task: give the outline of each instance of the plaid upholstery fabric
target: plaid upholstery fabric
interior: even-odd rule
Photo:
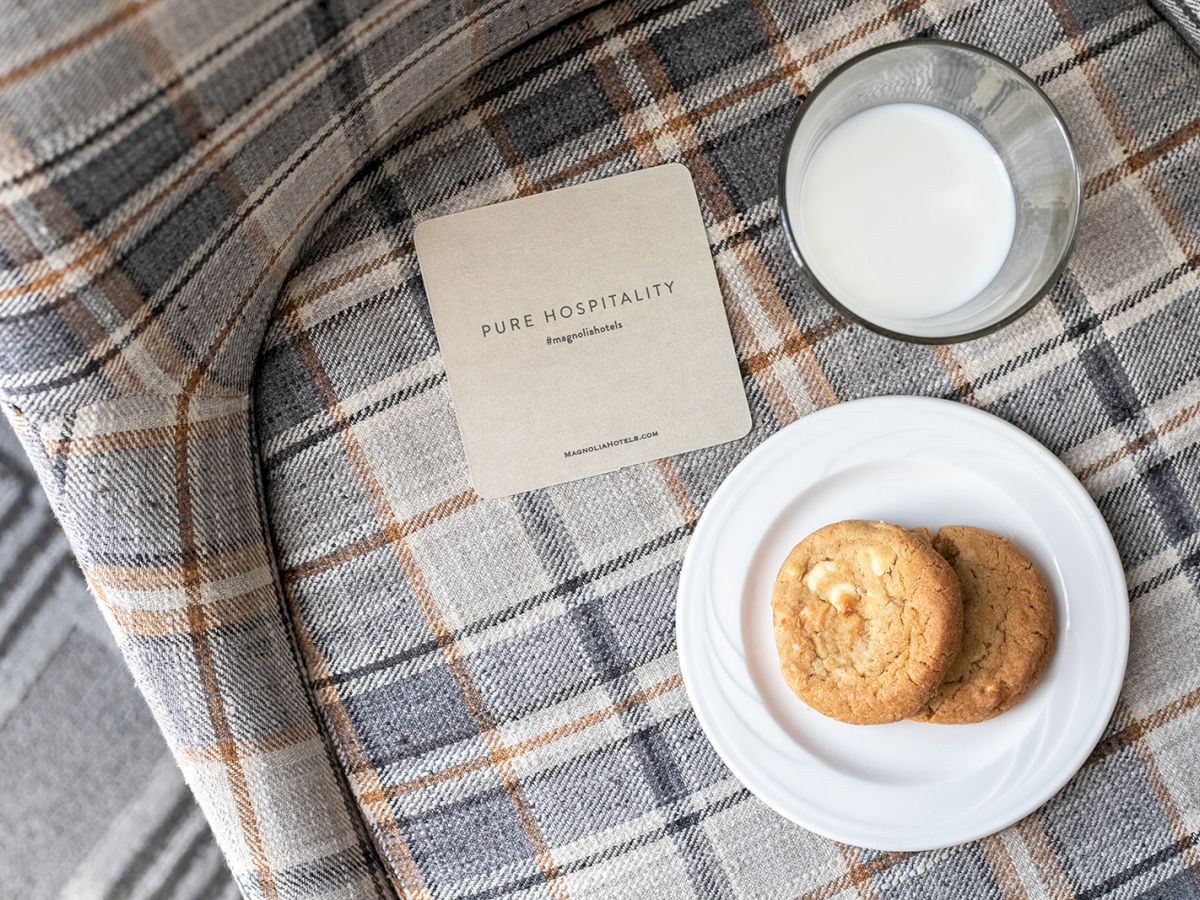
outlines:
[[[1164,17],[1169,20],[1196,51],[1200,53],[1200,0],[1154,0],[1154,4]]]
[[[426,111],[391,151],[356,178],[317,227],[272,318],[260,361],[256,399],[273,536],[311,685],[390,870],[412,896],[708,897],[879,896],[1200,896],[1200,762],[1200,609],[1197,592],[1200,406],[1200,177],[1200,65],[1171,28],[1146,5],[855,3],[812,8],[784,2],[609,3],[511,54]],[[673,645],[674,591],[689,533],[712,491],[743,455],[781,425],[838,400],[894,392],[956,397],[1017,422],[1063,456],[1096,495],[1121,544],[1134,600],[1134,645],[1128,686],[1108,736],[1086,769],[1041,813],[987,841],[938,853],[889,856],[839,846],[780,820],[725,771],[699,730],[681,685]],[[744,441],[500,501],[480,501],[472,493],[410,237],[416,220],[666,161],[684,161],[696,180],[757,427]],[[931,34],[977,43],[1019,62],[1055,99],[1077,137],[1087,181],[1086,228],[1066,279],[1027,319],[991,338],[943,349],[897,344],[846,324],[802,282],[785,248],[775,195],[777,151],[799,96],[847,57],[886,40]]]
[[[96,607],[12,431],[0,423],[0,760],[0,895],[71,900],[213,900],[238,896],[231,875],[145,704],[136,690]]]
[[[16,15],[10,70],[0,75],[1,181],[0,388],[98,599],[245,892],[252,896],[771,896],[1200,896],[1198,519],[1200,402],[1197,163],[1200,151],[1200,64],[1150,7],[1122,2],[850,2],[800,6],[772,0],[608,3],[479,70],[476,63],[563,14],[540,4],[419,5],[137,6]],[[1084,770],[1040,813],[981,843],[924,855],[877,854],[832,844],[780,820],[743,791],[713,756],[686,704],[671,643],[674,583],[689,532],[712,489],[754,443],[808,411],[845,399],[894,391],[957,397],[1015,421],[1060,453],[1098,499],[1123,551],[1133,602],[1133,644],[1128,684],[1108,735]],[[696,179],[757,426],[747,440],[504,501],[481,502],[471,493],[409,239],[418,218],[670,160],[684,161]],[[773,191],[779,138],[800,97],[840,60],[868,46],[923,33],[975,42],[1018,61],[1053,97],[1074,130],[1087,179],[1086,226],[1069,272],[1049,299],[1000,335],[951,348],[910,347],[875,337],[833,315],[799,279],[782,243]],[[418,106],[468,73],[466,83],[413,118]]]
[[[245,895],[263,898],[389,896],[393,893],[315,710],[278,582],[262,507],[250,388],[266,321],[306,234],[344,183],[403,129],[420,107],[487,59],[572,11],[573,3],[550,0],[467,2],[243,2],[232,0],[97,4],[69,2],[5,5],[0,23],[0,395],[116,639]]]

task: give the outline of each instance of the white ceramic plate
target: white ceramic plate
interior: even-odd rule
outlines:
[[[1015,427],[979,410],[941,400],[887,396],[848,403],[809,415],[768,439],[736,467],[710,500],[690,543],[680,579],[676,628],[683,679],[701,725],[729,769],[760,799],[799,825],[840,841],[881,850],[923,850],[963,843],[996,832],[1041,806],[1079,769],[1099,739],[1115,705],[1126,666],[1129,626],[1127,590],[1118,555],[1104,521],[1083,487],[1050,452]],[[976,525],[1011,536],[1033,557],[1054,591],[1059,636],[1053,660],[1041,681],[1017,707],[986,723],[954,726],[909,722],[872,726],[846,725],[816,713],[791,693],[779,673],[771,623],[770,592],[777,569],[794,544],[823,524],[850,518],[882,519],[909,526]]]

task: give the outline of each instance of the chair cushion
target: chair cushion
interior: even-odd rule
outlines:
[[[390,150],[357,175],[320,222],[288,278],[259,356],[254,404],[271,529],[308,682],[361,811],[395,880],[415,897],[830,896],[854,889],[912,897],[1159,890],[1184,892],[1195,844],[1194,742],[1200,733],[1196,542],[1199,534],[1200,252],[1200,64],[1154,9],[1137,2],[898,3],[659,0],[606,6],[572,21],[483,70],[421,116]],[[1096,498],[1120,544],[1133,601],[1134,650],[1124,697],[1105,740],[1081,773],[1039,813],[994,838],[936,854],[880,854],[838,845],[786,822],[748,794],[714,755],[688,705],[675,654],[672,611],[681,558],[705,500],[743,455],[782,425],[840,400],[885,393],[923,393],[981,406],[1023,427],[1065,459]],[[756,427],[745,440],[507,499],[482,501],[473,493],[412,244],[413,224],[429,217],[674,160],[687,165],[697,186]],[[1051,294],[1017,323],[978,341],[941,348],[895,343],[847,323],[806,286],[787,252],[778,217],[776,166],[784,131],[802,96],[837,64],[872,45],[927,34],[975,43],[1017,62],[1054,99],[1074,134],[1087,183],[1083,231],[1068,270]]]

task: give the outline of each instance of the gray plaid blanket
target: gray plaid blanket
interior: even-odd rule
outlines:
[[[1200,813],[1200,604],[1200,316],[1200,60],[1155,8],[1123,0],[784,3],[767,0],[610,2],[584,14],[554,2],[191,4],[162,1],[107,7],[68,3],[12,11],[0,79],[0,394],[102,610],[245,895],[256,897],[1198,896]],[[672,635],[674,585],[689,534],[713,489],[746,452],[779,427],[833,402],[880,393],[923,393],[981,406],[1016,423],[1060,454],[1097,500],[1123,552],[1132,600],[1133,641],[1127,685],[1107,735],[1081,773],[1042,810],[991,839],[934,853],[880,854],[825,841],[771,814],[726,772],[698,729],[680,682]],[[756,425],[747,440],[505,500],[481,502],[471,490],[410,238],[421,218],[668,161],[685,163],[696,182]],[[1054,99],[1075,135],[1086,179],[1085,227],[1066,277],[1032,313],[997,335],[951,348],[916,347],[872,336],[835,315],[798,277],[780,234],[773,176],[783,128],[807,91],[843,59],[869,46],[922,34],[975,42],[1020,64]]]

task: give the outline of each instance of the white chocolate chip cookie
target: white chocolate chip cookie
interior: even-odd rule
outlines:
[[[962,641],[963,607],[958,580],[949,564],[934,549],[926,535],[881,522],[847,521],[823,527],[799,543],[787,557],[775,582],[772,599],[774,629],[782,673],[792,691],[817,711],[845,722],[861,724],[893,722],[921,712],[941,682]]]

